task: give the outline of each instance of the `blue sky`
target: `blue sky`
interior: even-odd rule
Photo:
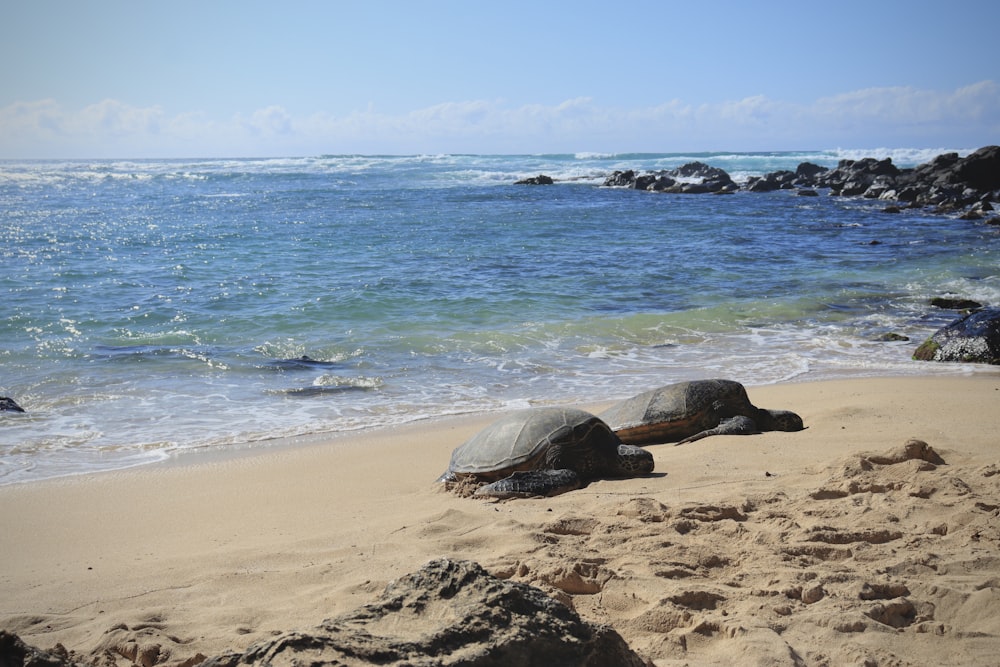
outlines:
[[[531,0],[257,2],[253,1],[4,0],[0,16],[0,158],[288,156],[334,154],[647,152],[901,147],[965,149],[1000,142],[1000,4],[991,0],[786,2],[633,0],[627,3]]]

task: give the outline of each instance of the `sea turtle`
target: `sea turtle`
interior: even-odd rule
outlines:
[[[793,412],[757,408],[750,401],[743,385],[735,381],[716,379],[683,382],[666,386],[640,394],[617,404],[599,415],[625,443],[640,445],[673,442],[684,444],[712,435],[739,435],[754,434],[766,431],[798,431],[804,428],[802,419]]]
[[[517,411],[495,422],[454,450],[448,469],[437,481],[444,482],[458,482],[471,478],[473,482],[485,482],[474,493],[478,496],[505,498],[555,495],[578,488],[593,479],[605,477],[633,477],[651,472],[654,466],[653,457],[649,452],[638,447],[622,444],[604,421],[585,411],[564,406]]]

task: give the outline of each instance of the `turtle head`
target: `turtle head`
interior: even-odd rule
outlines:
[[[647,474],[653,471],[654,467],[654,462],[652,454],[648,451],[637,446],[624,444],[619,444],[617,450],[617,455],[615,461],[615,473],[620,476],[629,477]]]
[[[758,418],[758,424],[762,431],[800,431],[805,428],[801,417],[794,412],[782,410],[767,410],[765,409],[760,411]]]

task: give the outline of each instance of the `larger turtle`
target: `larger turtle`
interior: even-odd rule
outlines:
[[[617,404],[599,415],[625,443],[640,445],[673,442],[680,445],[714,435],[739,435],[754,434],[766,431],[798,431],[804,428],[802,419],[793,412],[781,410],[768,410],[755,407],[750,401],[743,385],[731,380],[714,379],[684,382],[669,385],[640,394]]]
[[[564,407],[531,409],[515,412],[498,420],[454,450],[448,469],[437,481],[456,482],[469,479],[476,483],[485,483],[474,492],[478,496],[505,498],[555,495],[578,488],[593,479],[608,477],[631,477],[650,473],[654,466],[652,454],[642,448],[624,444],[601,419],[585,411]]]

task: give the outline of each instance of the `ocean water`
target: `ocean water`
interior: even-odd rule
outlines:
[[[670,195],[597,187],[613,169],[667,169],[696,159],[723,168],[738,180],[809,161],[833,167],[840,158],[890,155],[899,166],[912,166],[944,151],[881,150],[854,152],[481,156],[325,156],[289,159],[0,162],[0,395],[14,397],[28,413],[0,413],[0,484],[138,465],[187,449],[248,445],[287,436],[351,431],[447,415],[562,402],[603,402],[684,378],[729,377],[749,385],[852,376],[978,372],[975,366],[945,366],[910,361],[915,345],[955,315],[930,308],[929,297],[949,293],[1000,304],[1000,229],[919,211],[883,214],[883,201],[792,194]],[[543,172],[559,180],[554,186],[515,186],[515,180]],[[911,342],[877,342],[889,332],[910,336]]]

